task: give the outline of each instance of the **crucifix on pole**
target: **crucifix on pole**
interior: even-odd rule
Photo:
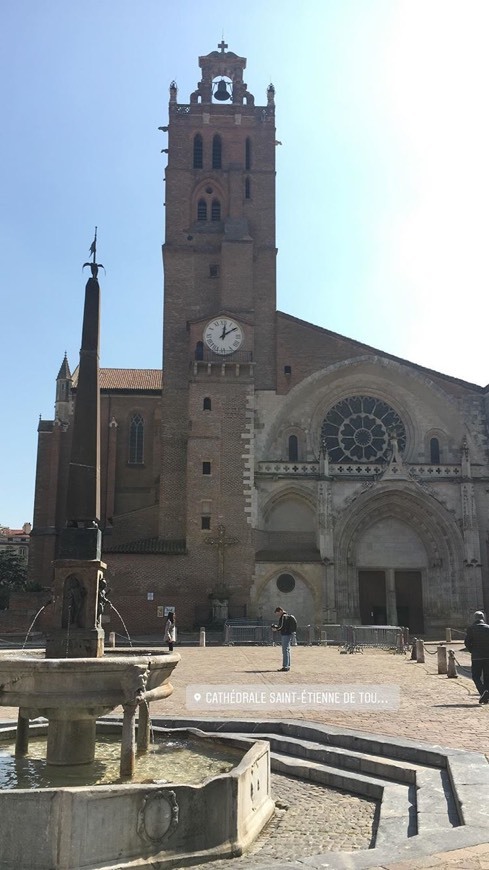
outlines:
[[[218,556],[218,569],[217,588],[222,591],[224,588],[224,556],[226,547],[239,543],[238,539],[233,537],[226,537],[226,526],[222,523],[217,526],[217,536],[208,538],[206,539],[206,543],[217,548]]]

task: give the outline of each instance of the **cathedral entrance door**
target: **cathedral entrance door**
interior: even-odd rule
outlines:
[[[386,592],[386,587],[385,572],[376,570],[361,570],[359,573],[359,593],[360,613],[361,623],[365,625],[385,625],[387,621]]]
[[[423,605],[422,598],[422,586],[421,571],[407,570],[396,570],[395,575],[396,603],[397,603],[398,625],[404,626],[409,628],[411,633],[418,634],[424,631]]]

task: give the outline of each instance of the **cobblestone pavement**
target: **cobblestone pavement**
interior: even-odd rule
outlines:
[[[237,686],[256,684],[257,688],[293,685],[355,685],[359,688],[374,684],[392,684],[400,687],[399,710],[342,710],[276,706],[272,709],[258,712],[247,709],[201,711],[202,715],[220,718],[271,718],[307,720],[449,747],[489,753],[489,706],[480,706],[470,675],[470,656],[454,644],[457,660],[465,669],[456,680],[437,674],[437,655],[426,654],[426,664],[418,664],[406,656],[378,650],[367,650],[362,654],[346,655],[331,647],[296,647],[292,649],[292,670],[288,673],[277,672],[282,662],[279,647],[176,647],[182,658],[172,676],[174,692],[167,700],[151,704],[151,716],[184,717],[200,713],[186,707],[186,687],[190,684],[223,684]],[[281,801],[290,804],[290,809],[270,824],[268,842],[244,859],[233,859],[227,866],[251,867],[265,860],[278,861],[298,854],[299,837],[309,855],[325,849],[364,848],[372,820],[372,804],[367,801],[321,788],[327,818],[324,835],[320,835],[317,824],[304,826],[304,800],[311,811],[309,797],[318,786],[296,784]],[[489,844],[415,861],[383,865],[391,870],[414,870],[418,868],[463,868],[467,870],[489,870]],[[1,708],[1,718],[17,718],[17,709]],[[226,861],[206,865],[207,870],[225,868]],[[324,836],[323,845],[313,844],[308,838]],[[287,835],[287,825],[298,825],[291,835]]]
[[[371,843],[376,821],[377,802],[365,799],[298,779],[272,774],[271,780],[272,792],[277,807],[276,813],[248,853],[240,858],[232,858],[232,868],[250,870],[264,862],[283,861],[315,855],[324,851],[368,849]],[[223,859],[217,861],[193,866],[193,870],[230,870],[230,860]]]
[[[257,712],[245,709],[203,711],[201,715],[222,718],[280,718],[309,720],[402,738],[418,740],[449,747],[489,753],[489,706],[478,706],[478,697],[470,676],[470,655],[456,651],[456,659],[467,668],[463,676],[453,680],[437,673],[437,656],[426,654],[426,664],[413,662],[408,656],[377,650],[365,650],[363,654],[341,654],[336,647],[296,647],[292,649],[292,670],[288,673],[277,672],[281,662],[281,653],[278,647],[209,647],[207,648],[180,648],[181,660],[172,677],[174,692],[167,700],[150,705],[152,715],[180,716],[199,715],[199,711],[186,708],[186,686],[190,684],[230,684],[237,687],[247,685],[286,687],[291,684],[312,685],[350,684],[359,687],[380,683],[400,686],[400,705],[398,710],[348,710],[291,708],[277,705],[274,709]]]

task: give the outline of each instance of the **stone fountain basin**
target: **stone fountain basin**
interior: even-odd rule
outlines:
[[[167,697],[173,690],[168,678],[180,659],[178,654],[105,656],[98,658],[46,659],[30,655],[13,655],[9,653],[7,657],[0,656],[0,706],[19,707],[25,715],[34,718],[39,716],[63,718],[63,713],[71,719],[75,712],[77,718],[100,716],[120,705],[158,700]]]
[[[170,784],[128,784],[24,790],[16,789],[0,791],[0,815],[1,865],[19,870],[98,870],[129,870],[133,868],[175,868],[202,861],[239,855],[250,846],[274,812],[274,803],[270,795],[270,749],[267,741],[234,738],[232,745],[244,749],[241,761],[229,772],[212,777],[198,785]],[[196,729],[183,729],[180,734],[187,732],[203,740],[215,739]],[[0,738],[13,740],[14,728],[2,728]],[[117,723],[98,723],[107,731],[115,731]],[[43,726],[34,726],[35,733],[42,733]],[[172,730],[161,729],[167,734],[176,733]]]

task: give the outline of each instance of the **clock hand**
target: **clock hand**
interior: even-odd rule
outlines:
[[[235,327],[230,329],[225,332],[224,333],[221,337],[222,338],[223,338],[233,331],[237,331],[237,327]]]
[[[222,340],[225,338],[226,334],[226,324],[224,324],[222,333],[220,337],[221,341]]]

